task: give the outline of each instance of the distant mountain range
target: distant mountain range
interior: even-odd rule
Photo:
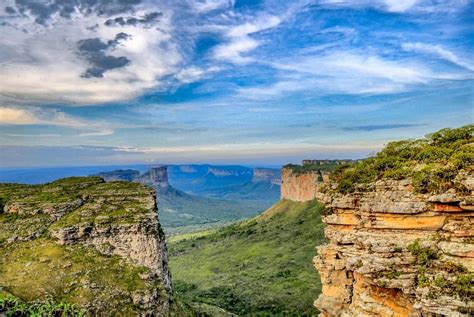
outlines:
[[[108,181],[115,181],[120,180],[144,183],[156,189],[161,222],[163,226],[169,230],[190,226],[239,220],[256,215],[270,206],[279,199],[280,180],[278,169],[254,169],[238,166],[215,167],[208,165],[187,165],[185,166],[162,166],[154,167],[142,174],[138,171],[130,169],[115,170],[94,174],[101,177]],[[172,176],[175,184],[182,188],[193,189],[187,193],[170,184],[169,180]]]

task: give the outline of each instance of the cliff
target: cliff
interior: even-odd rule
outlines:
[[[320,274],[323,286],[321,295],[314,303],[323,316],[471,316],[474,312],[474,174],[473,125],[457,129],[446,129],[430,135],[426,139],[391,143],[375,157],[334,172],[331,176],[331,182],[316,194],[318,200],[327,206],[322,220],[326,224],[325,233],[328,243],[318,247],[318,254],[314,259],[314,264]],[[314,185],[309,190],[314,191]]]
[[[295,165],[291,164],[284,166],[281,170],[281,199],[284,199],[301,202],[309,201],[319,197],[320,190],[329,182],[329,173],[338,167],[352,161],[349,160],[303,160],[303,165]]]
[[[371,185],[372,191],[342,195],[335,194],[328,196],[325,202],[329,213],[322,219],[326,225],[325,234],[329,241],[327,245],[318,247],[318,255],[313,261],[320,274],[323,285],[322,293],[315,304],[321,311],[323,316],[360,316],[364,315],[387,316],[424,316],[430,313],[448,316],[467,316],[474,311],[473,299],[474,243],[474,208],[472,204],[473,176],[466,176],[461,181],[467,192],[453,190],[441,195],[413,194],[411,181],[378,181]]]
[[[319,191],[320,187],[323,183],[320,173],[317,171],[310,171],[303,173],[297,173],[291,168],[283,167],[281,171],[281,199],[285,199],[293,201],[302,202],[309,201],[315,199]]]
[[[99,176],[63,179],[43,185],[0,184],[0,295],[11,294],[25,301],[50,300],[76,304],[91,315],[117,314],[134,315],[170,315],[176,308],[173,300],[164,233],[159,225],[154,190],[138,183],[116,182],[105,183]]]
[[[161,166],[157,167],[152,168],[147,172],[132,180],[135,182],[137,182],[152,185],[150,186],[161,187],[165,187],[169,186],[168,175],[168,167],[166,166]]]

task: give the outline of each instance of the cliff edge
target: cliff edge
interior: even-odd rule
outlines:
[[[99,177],[78,177],[63,179],[43,185],[0,184],[0,295],[12,295],[27,302],[50,300],[75,304],[89,314],[96,315],[112,314],[129,315],[155,315],[166,316],[172,314],[174,307],[164,234],[159,224],[154,191],[142,184],[123,182],[106,183]]]
[[[404,141],[391,143],[375,157],[337,170],[332,174],[330,184],[319,189],[317,197],[327,208],[322,220],[326,225],[325,234],[329,242],[317,248],[319,253],[314,259],[314,264],[321,276],[322,293],[314,303],[323,316],[470,316],[474,313],[474,176],[473,125],[457,129],[444,129],[421,140]]]

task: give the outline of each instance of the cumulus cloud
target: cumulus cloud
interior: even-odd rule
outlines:
[[[61,17],[71,19],[74,13],[80,13],[86,15],[94,14],[99,15],[109,15],[127,12],[133,12],[136,5],[140,4],[142,0],[96,0],[92,1],[86,0],[71,0],[67,1],[55,0],[46,0],[42,1],[32,0],[16,0],[15,3],[19,12],[23,15],[28,15],[34,18],[36,23],[45,24],[54,19],[57,14]]]
[[[146,5],[134,0],[94,1],[79,0],[70,2],[36,1],[23,0],[18,2],[17,8],[22,14],[10,16],[2,28],[2,50],[0,54],[0,62],[2,69],[0,76],[0,94],[5,97],[21,100],[31,100],[37,103],[52,102],[83,104],[103,103],[126,100],[134,97],[148,89],[164,85],[164,77],[177,71],[182,58],[179,47],[172,36],[171,14],[164,14],[158,20],[156,11],[148,9]],[[129,14],[124,24],[105,25],[106,21],[125,14]],[[143,25],[142,20],[149,22],[154,19],[155,27],[147,27]],[[136,16],[137,21],[127,19]],[[68,9],[69,4],[73,6],[73,10]]]
[[[89,63],[92,67],[88,68],[82,76],[87,78],[90,77],[103,77],[105,71],[123,67],[130,63],[129,59],[123,56],[117,57],[109,55],[106,55],[107,50],[112,50],[122,41],[127,40],[130,36],[125,33],[121,32],[116,35],[114,39],[105,42],[98,38],[92,38],[78,41],[78,46],[79,50],[82,55]]]

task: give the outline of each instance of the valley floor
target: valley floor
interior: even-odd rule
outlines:
[[[315,254],[315,246],[324,242],[323,226],[320,215],[323,207],[314,201],[303,203],[292,202],[283,200],[262,214],[244,222],[202,232],[174,237],[168,241],[171,270],[175,289],[182,301],[213,316],[216,314],[207,311],[209,305],[218,307],[234,314],[279,314],[304,316],[318,313],[312,303],[321,291],[319,275],[312,265],[312,259]]]

